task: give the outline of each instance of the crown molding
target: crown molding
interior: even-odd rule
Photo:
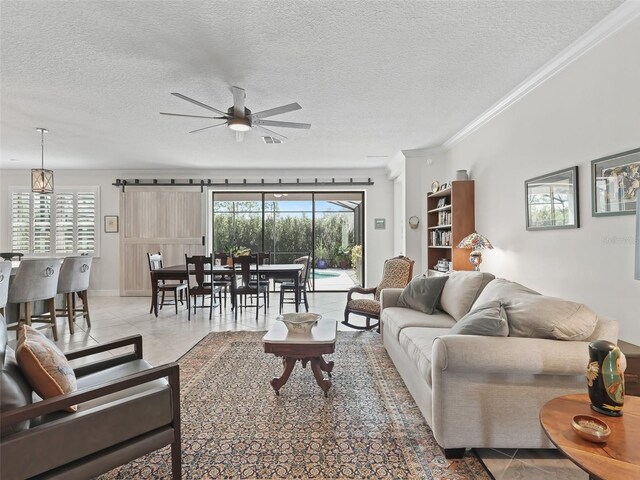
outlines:
[[[545,82],[560,72],[566,67],[603,41],[620,30],[640,16],[640,0],[627,0],[572,44],[526,79],[499,101],[443,143],[442,148],[447,151],[467,136],[485,124]]]

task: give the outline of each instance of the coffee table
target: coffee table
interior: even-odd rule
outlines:
[[[317,383],[322,389],[326,398],[331,385],[331,380],[325,380],[322,371],[327,372],[330,377],[334,365],[334,361],[326,362],[321,355],[334,353],[335,348],[337,329],[337,322],[332,320],[319,320],[309,334],[291,334],[283,322],[277,321],[263,337],[264,351],[283,358],[284,370],[281,377],[272,379],[270,383],[278,396],[281,388],[286,384],[297,360],[301,362],[304,369],[309,362]]]
[[[625,396],[622,417],[612,417],[597,413],[591,409],[588,394],[575,394],[558,397],[547,402],[542,408],[540,414],[540,421],[543,429],[551,441],[572,461],[595,479],[640,479],[640,397]],[[590,442],[579,437],[573,430],[570,423],[573,416],[580,414],[593,416],[607,423],[612,431],[606,443],[600,444]]]

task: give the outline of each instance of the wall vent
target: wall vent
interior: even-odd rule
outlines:
[[[279,139],[274,137],[268,136],[262,136],[262,139],[264,143],[269,144],[279,144],[284,143]]]

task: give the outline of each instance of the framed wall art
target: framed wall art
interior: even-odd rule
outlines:
[[[640,148],[628,151],[594,160],[591,163],[592,203],[592,216],[600,216],[634,214],[636,210],[636,200],[640,187]]]
[[[118,220],[118,216],[105,215],[104,218],[104,232],[107,233],[118,233],[119,229]]]
[[[544,175],[525,181],[526,223],[526,230],[541,230],[575,228],[579,228],[579,203],[578,180],[578,166],[569,168]]]

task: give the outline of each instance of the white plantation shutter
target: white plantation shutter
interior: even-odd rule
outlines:
[[[15,192],[11,194],[11,203],[12,207],[11,218],[12,229],[11,239],[12,251],[17,252],[29,252],[30,247],[31,229],[31,194],[26,192]]]
[[[33,232],[32,253],[39,254],[47,253],[51,252],[51,195],[39,194],[32,194],[32,206]]]
[[[96,246],[96,224],[97,216],[96,212],[97,198],[96,192],[88,191],[79,191],[77,194],[77,214],[76,218],[77,236],[76,251],[79,253],[94,253]]]
[[[38,194],[23,190],[11,188],[11,239],[12,251],[28,254],[65,254],[84,253],[99,256],[99,242],[97,224],[99,217],[98,205],[99,195],[99,187],[82,187],[80,188],[58,188],[55,193],[50,195]]]
[[[74,248],[75,226],[74,218],[75,202],[73,193],[56,193],[55,198],[56,204],[55,209],[56,213],[55,220],[55,230],[56,234],[55,241],[55,250],[57,254],[66,253],[74,253]]]

